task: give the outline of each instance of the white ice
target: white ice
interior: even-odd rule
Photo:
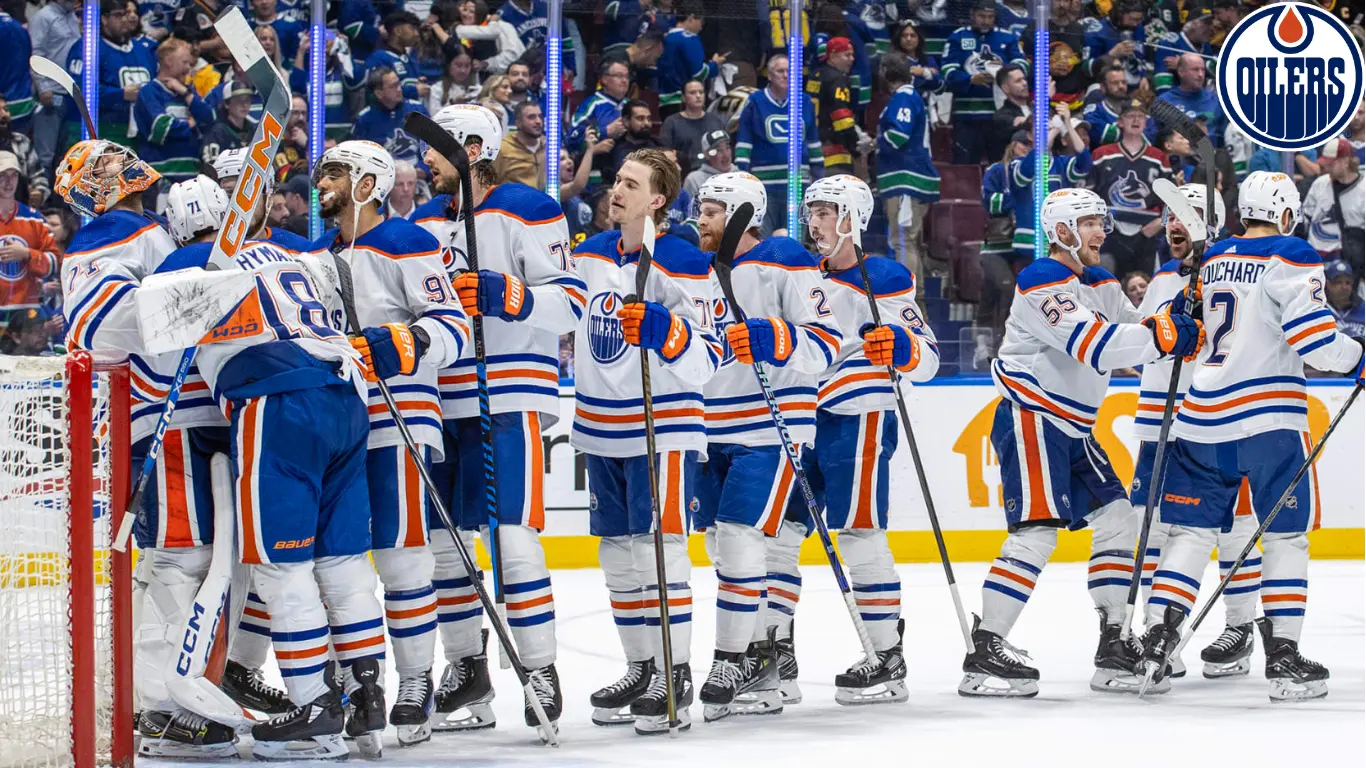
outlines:
[[[1310,567],[1310,597],[1301,651],[1332,670],[1328,698],[1300,704],[1272,704],[1268,699],[1259,638],[1250,676],[1216,681],[1201,678],[1199,651],[1223,629],[1223,607],[1216,607],[1183,655],[1191,673],[1166,695],[1146,698],[1095,693],[1088,688],[1098,629],[1081,562],[1048,566],[1009,641],[1030,652],[1041,674],[1040,695],[1031,701],[992,701],[963,698],[956,692],[964,648],[939,564],[901,565],[903,614],[907,619],[908,702],[851,708],[834,704],[832,678],[858,658],[857,642],[828,566],[804,566],[804,590],[797,614],[796,646],[805,701],[779,715],[703,723],[701,703],[693,703],[693,728],[676,738],[636,736],[630,727],[607,729],[590,723],[589,693],[619,677],[625,668],[599,570],[556,571],[552,574],[558,623],[559,669],[565,696],[559,749],[544,748],[523,722],[521,694],[512,670],[499,670],[492,646],[489,660],[497,691],[497,729],[467,734],[436,734],[429,744],[399,750],[392,729],[387,733],[383,763],[394,766],[630,766],[644,768],[720,766],[841,766],[845,760],[884,760],[888,766],[1144,766],[1360,766],[1366,707],[1364,672],[1366,564],[1315,560]],[[694,571],[693,678],[699,686],[710,666],[716,580],[709,568]],[[955,569],[969,611],[977,608],[987,563],[961,563]],[[1211,591],[1218,574],[1213,565],[1205,572],[1203,597]],[[388,690],[396,690],[397,678],[390,672]]]

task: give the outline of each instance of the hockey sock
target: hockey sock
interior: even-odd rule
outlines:
[[[525,666],[531,670],[544,667],[556,661],[555,614],[551,581],[538,531],[530,526],[499,525],[498,532],[503,568],[504,590],[508,623],[520,657]]]
[[[1092,553],[1088,568],[1088,589],[1096,606],[1104,612],[1108,623],[1117,624],[1123,620],[1123,610],[1132,578],[1134,562],[1133,551],[1139,520],[1132,505],[1125,498],[1110,503],[1096,512],[1088,521],[1092,531]]]
[[[799,568],[800,546],[806,535],[806,527],[800,523],[784,521],[779,530],[778,536],[767,540],[767,573],[765,583],[765,590],[767,594],[767,608],[766,621],[777,629],[777,637],[781,639],[792,637],[792,623],[802,590],[802,578]]]
[[[1216,542],[1216,531],[1211,529],[1172,525],[1157,569],[1154,573],[1151,594],[1146,607],[1146,625],[1150,627],[1161,623],[1167,605],[1178,605],[1188,615],[1197,598],[1202,574]]]
[[[1241,626],[1252,622],[1255,618],[1257,597],[1261,590],[1263,560],[1260,552],[1255,547],[1240,567],[1224,593],[1226,625]],[[1229,569],[1258,527],[1258,521],[1255,515],[1248,514],[1235,517],[1231,532],[1219,533],[1217,539],[1219,559],[1220,579],[1225,578]]]
[[[404,678],[432,670],[436,635],[436,599],[432,579],[434,571],[434,556],[427,546],[373,550],[372,556],[381,581],[384,585],[384,606],[386,623],[392,646],[396,671]]]
[[[690,661],[692,618],[692,593],[689,582],[691,564],[687,551],[687,536],[678,534],[663,535],[665,568],[673,665],[685,664]],[[659,598],[656,574],[653,534],[631,536],[633,554],[637,573],[642,577],[641,612],[657,668],[664,669],[662,634],[660,630]]]
[[[652,658],[651,644],[642,614],[643,592],[641,585],[644,579],[643,575],[637,573],[633,550],[633,536],[605,537],[600,540],[599,559],[609,593],[614,621],[627,661],[638,662]]]
[[[328,660],[329,623],[318,581],[315,577],[315,562],[254,565],[254,581],[257,592],[270,612],[271,638],[286,691],[294,704],[302,706],[322,695],[327,689],[324,673]]]
[[[1003,544],[1000,556],[994,561],[983,584],[981,628],[1003,637],[1007,636],[1032,593],[1038,577],[1056,545],[1057,529],[1049,527],[1027,526],[1010,533]]]
[[[430,546],[434,557],[433,582],[437,600],[437,621],[445,658],[452,663],[480,653],[483,648],[480,633],[483,615],[483,609],[451,534],[445,528],[432,528]],[[473,552],[473,534],[469,531],[459,531],[468,551]]]
[[[1270,619],[1273,637],[1299,641],[1307,601],[1308,539],[1305,533],[1267,533],[1263,539],[1264,578],[1261,583],[1261,596],[1264,615]]]
[[[336,659],[344,669],[349,669],[353,662],[360,659],[374,658],[382,661],[386,656],[382,605],[376,596],[377,582],[375,571],[364,554],[318,558],[314,564],[318,587],[325,605]],[[275,610],[271,605],[273,622]]]
[[[876,650],[883,651],[894,647],[899,641],[897,626],[901,614],[900,583],[884,530],[876,529],[847,529],[840,532],[840,549],[848,566],[851,585],[858,608]]]
[[[735,653],[745,651],[756,634],[766,569],[764,533],[753,526],[719,521],[715,528],[716,565],[718,581],[716,625],[716,650]]]
[[[255,591],[249,591],[246,597],[244,608],[236,632],[232,635],[228,657],[232,661],[250,669],[260,669],[264,664],[270,648],[270,616],[265,604]]]
[[[1139,608],[1146,605],[1151,594],[1152,578],[1160,560],[1163,548],[1168,537],[1170,526],[1160,522],[1155,515],[1150,531],[1143,566],[1143,573],[1141,579],[1141,589],[1139,597]],[[1140,525],[1142,511],[1140,507],[1135,507],[1136,513],[1140,515]]]
[[[210,545],[178,548],[153,548],[145,551],[137,567],[146,584],[143,594],[143,607],[138,617],[134,648],[135,690],[140,708],[164,711],[175,708],[166,686],[166,673],[184,641],[181,634],[198,590],[210,566],[212,554]]]

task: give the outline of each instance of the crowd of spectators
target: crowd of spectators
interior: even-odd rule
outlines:
[[[1345,135],[1314,151],[1281,154],[1255,146],[1221,114],[1211,75],[1225,34],[1263,0],[1050,0],[1048,61],[1034,62],[1033,0],[807,0],[799,28],[803,39],[803,179],[850,172],[868,180],[880,200],[865,245],[908,264],[946,355],[943,374],[984,369],[1001,335],[1018,271],[1034,257],[1034,119],[1049,120],[1050,187],[1088,186],[1110,202],[1118,224],[1102,256],[1136,303],[1163,255],[1159,204],[1151,189],[1154,179],[1204,180],[1188,142],[1148,117],[1156,99],[1178,106],[1204,125],[1219,150],[1214,179],[1229,211],[1236,211],[1237,182],[1251,170],[1287,170],[1305,195],[1303,234],[1330,264],[1328,299],[1340,321],[1361,332],[1365,200],[1360,176],[1366,125],[1361,107]],[[312,88],[322,88],[326,145],[352,137],[380,142],[396,159],[399,172],[387,213],[407,217],[430,195],[420,145],[400,127],[408,112],[432,113],[451,103],[479,103],[494,110],[506,127],[496,168],[499,180],[546,188],[549,163],[558,170],[559,196],[575,241],[607,228],[606,193],[624,156],[646,145],[673,151],[686,182],[669,218],[670,232],[695,239],[691,201],[708,176],[737,169],[755,173],[770,191],[764,234],[787,233],[789,20],[787,0],[565,0],[561,38],[563,116],[558,124],[546,114],[546,0],[334,0],[328,3],[325,77],[310,79],[309,0],[84,0],[100,5],[98,128],[102,137],[131,146],[171,182],[210,171],[216,154],[250,141],[262,103],[212,27],[213,14],[230,1],[239,5],[295,96],[276,164],[270,224],[308,234],[308,110]],[[0,1],[0,234],[1,353],[59,353],[63,333],[58,272],[63,246],[79,223],[51,192],[53,166],[81,133],[75,107],[55,83],[31,75],[29,53],[59,62],[80,80],[83,0]],[[1361,2],[1315,0],[1348,23],[1361,38]],[[1048,67],[1050,110],[1034,115],[1034,66]],[[549,131],[561,136],[559,157],[545,156]]]

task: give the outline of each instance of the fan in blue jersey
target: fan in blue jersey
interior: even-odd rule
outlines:
[[[0,12],[0,50],[5,50],[4,63],[0,63],[0,94],[8,103],[14,130],[26,133],[33,112],[37,104],[33,97],[33,77],[28,68],[28,62],[32,47],[28,32],[21,23],[6,13]]]
[[[1154,72],[1154,88],[1160,95],[1177,85],[1177,68],[1183,54],[1196,54],[1208,61],[1213,61],[1214,51],[1209,42],[1213,34],[1212,13],[1208,6],[1196,5],[1190,11],[1179,32],[1171,32],[1160,38],[1152,54],[1155,61]]]
[[[662,119],[682,110],[682,92],[684,83],[693,79],[705,82],[717,76],[720,64],[726,62],[725,54],[715,53],[708,59],[705,54],[701,40],[698,36],[703,24],[702,5],[696,0],[687,0],[679,6],[678,24],[664,36],[664,50],[657,64],[657,87],[659,94],[659,112]]]
[[[253,29],[269,26],[276,32],[280,53],[283,60],[289,62],[293,61],[300,45],[301,36],[307,28],[306,23],[286,16],[276,0],[251,0],[252,9],[251,22]]]
[[[941,65],[938,58],[929,54],[927,50],[927,42],[919,23],[913,19],[906,19],[899,24],[894,34],[891,48],[907,57],[913,84],[922,94],[937,93],[943,89],[944,83],[940,74]]]
[[[1053,151],[1049,156],[1048,191],[1077,186],[1086,178],[1092,167],[1092,157],[1078,131],[1084,124],[1078,119],[1072,119],[1066,103],[1054,102],[1055,114],[1049,130],[1049,138]],[[1016,256],[1021,259],[1032,260],[1035,252],[1035,216],[1034,193],[1035,165],[1037,146],[1026,155],[1012,161],[1007,169],[1011,195],[1014,199],[1015,223],[1013,246]]]
[[[1112,5],[1108,16],[1097,24],[1094,29],[1086,34],[1084,58],[1091,61],[1097,61],[1103,56],[1107,56],[1124,71],[1128,88],[1136,88],[1143,79],[1152,74],[1151,52],[1146,45],[1145,13],[1141,0],[1120,0]],[[1160,56],[1169,53],[1159,51]]]
[[[405,99],[401,88],[399,75],[390,67],[381,67],[369,70],[366,81],[374,96],[375,103],[360,112],[351,135],[354,139],[373,142],[382,146],[394,159],[410,161],[421,173],[426,174],[426,165],[420,150],[420,143],[403,129],[403,121],[409,113],[427,114],[426,108],[418,101]]]
[[[340,0],[340,2],[330,2],[327,6],[327,24],[330,29],[334,29],[347,38],[350,50],[357,63],[364,63],[380,42],[379,19],[371,0]]]
[[[430,88],[427,84],[419,82],[417,69],[412,58],[412,50],[419,40],[420,20],[409,11],[394,11],[385,17],[383,45],[367,58],[366,65],[371,70],[380,67],[390,67],[399,78],[404,99],[420,101],[425,100]]]
[[[136,129],[133,116],[133,104],[137,99],[141,86],[154,78],[158,69],[154,43],[146,37],[133,37],[130,32],[137,26],[124,0],[101,0],[101,38],[98,56],[99,68],[99,111],[95,117],[99,138],[130,146]],[[77,82],[81,82],[84,66],[82,45],[72,45],[65,63],[66,68]],[[74,102],[69,111],[75,112]]]
[[[953,125],[953,163],[976,164],[983,158],[990,135],[991,119],[995,111],[993,87],[995,73],[1007,63],[1017,64],[1029,72],[1030,65],[1021,54],[1019,36],[996,27],[996,0],[975,0],[971,14],[971,24],[955,31],[946,41],[943,74],[947,90],[954,94]]]
[[[1173,86],[1159,94],[1158,101],[1167,102],[1179,108],[1193,119],[1204,119],[1212,143],[1222,147],[1224,129],[1227,121],[1217,95],[1208,86],[1208,69],[1206,60],[1196,53],[1186,53],[1179,56],[1179,61],[1174,70],[1176,77]],[[1150,136],[1156,132],[1156,122],[1149,125]]]
[[[768,200],[767,215],[760,230],[764,236],[787,228],[788,213],[787,198],[788,175],[787,170],[789,124],[788,113],[789,60],[785,54],[776,54],[768,60],[769,85],[765,89],[751,93],[740,112],[736,129],[735,164],[738,170],[750,172],[763,182]],[[803,135],[806,144],[805,163],[801,170],[803,182],[824,176],[824,161],[815,118],[815,103],[803,93]]]
[[[910,82],[912,76],[906,57],[890,52],[881,59],[882,83],[893,92],[879,119],[877,146],[877,185],[889,222],[889,245],[895,257],[917,277],[921,275],[924,254],[921,239],[924,218],[930,204],[939,200],[939,174],[930,155],[930,126],[925,103],[919,91]]]
[[[185,81],[194,62],[190,44],[177,39],[168,39],[157,48],[158,69],[156,78],[142,86],[134,106],[134,117],[138,132],[139,152],[142,158],[172,183],[192,178],[197,174],[203,142],[203,133],[214,121],[214,112]]]

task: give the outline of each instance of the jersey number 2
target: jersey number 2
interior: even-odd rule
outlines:
[[[1221,348],[1226,335],[1234,328],[1237,303],[1237,295],[1231,291],[1214,291],[1210,296],[1207,305],[1207,312],[1219,312],[1219,322],[1210,338],[1211,352],[1204,365],[1219,366],[1225,362],[1228,352]]]

